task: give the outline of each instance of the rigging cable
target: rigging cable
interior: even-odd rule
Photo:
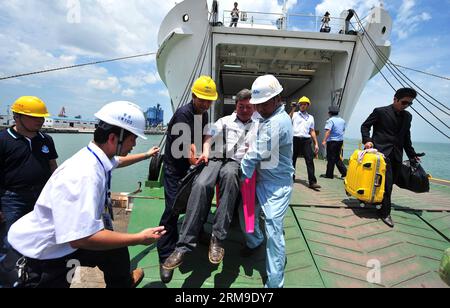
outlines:
[[[364,43],[362,37],[358,36],[359,39],[368,56],[379,72],[391,88],[395,91],[397,91],[396,90],[389,81],[388,79],[378,66],[377,64],[371,56]],[[415,108],[411,107],[411,109],[415,111],[421,118],[443,135],[450,140],[450,136],[449,136],[442,131],[433,124],[418,112]],[[364,31],[364,34],[367,34],[367,32],[362,24],[360,25]],[[376,50],[377,51],[381,53],[381,52],[377,47]]]
[[[450,111],[450,108],[445,105],[439,101],[429,94],[413,81],[408,77],[399,69],[398,69],[396,65],[390,61],[388,57],[381,52],[374,41],[364,27],[355,11],[355,16],[361,28],[368,39],[369,42],[374,50],[379,56],[387,66],[392,75],[395,77],[395,73],[392,72],[393,70],[398,72],[399,74],[403,76],[417,88],[435,101],[447,110]],[[429,100],[423,95],[419,92],[418,94],[422,97],[433,106],[450,117],[450,113],[446,111],[437,106]],[[433,113],[426,108],[422,103],[418,100],[419,104],[420,104],[431,113]],[[409,85],[403,78],[402,79],[405,83]],[[396,78],[401,85],[402,83]]]
[[[156,55],[156,52],[150,52],[152,53],[148,53],[131,56],[116,58],[107,60],[91,62],[75,65],[63,67],[55,68],[44,70],[27,73],[10,76],[4,77],[0,77],[0,81],[27,76],[40,74],[70,69],[82,67],[87,66],[95,65],[112,62],[130,59],[142,57],[146,57],[152,55]]]
[[[386,61],[387,57],[380,51],[373,41],[366,31],[365,33],[368,38],[370,44],[373,49],[377,54],[378,57],[385,63],[386,67],[392,75],[399,83],[402,87],[407,86],[411,87],[410,86],[407,81],[403,78],[395,73],[395,72],[391,65],[388,61]],[[416,97],[416,101],[427,111],[441,123],[449,129],[450,129],[450,127],[430,110],[417,98]],[[431,104],[432,105],[444,113],[448,115],[450,115],[446,112],[430,102]],[[418,95],[424,97],[419,92]],[[416,111],[413,107],[412,110]]]
[[[450,81],[450,78],[448,77],[442,76],[427,72],[416,69],[411,68],[407,67],[397,64],[392,64],[394,65],[401,68],[413,71],[427,75],[438,78]]]

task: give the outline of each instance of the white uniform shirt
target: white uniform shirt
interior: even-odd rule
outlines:
[[[105,207],[105,200],[108,189],[108,172],[117,167],[119,162],[117,158],[110,160],[100,148],[92,143],[88,146],[98,157],[98,158],[85,147],[58,168],[46,184],[32,212],[23,217],[11,226],[7,239],[14,249],[25,256],[33,259],[46,260],[60,258],[75,252],[69,243],[81,239],[91,236],[104,229],[102,217]]]
[[[299,110],[299,112],[295,112],[292,119],[293,127],[293,133],[294,137],[309,138],[311,138],[311,129],[315,130],[315,126],[314,117],[306,112],[302,114]]]
[[[253,140],[256,139],[256,136],[258,124],[256,120],[261,116],[256,111],[251,120],[247,123],[244,123],[239,120],[236,113],[222,118],[212,125],[209,128],[207,135],[213,136],[215,148],[215,152],[220,152],[220,159],[222,155],[221,155],[223,147],[223,129],[226,125],[227,158],[240,162],[244,156]],[[215,153],[211,153],[211,158],[216,156]]]

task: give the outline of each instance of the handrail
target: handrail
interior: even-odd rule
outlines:
[[[252,11],[240,11],[240,17],[237,25],[243,27],[265,28],[277,30],[303,31],[308,32],[319,32],[321,28],[323,16],[317,16],[310,14],[304,14],[294,13],[285,15],[281,13],[272,13]],[[332,33],[339,33],[345,23],[345,18],[333,17],[329,23]],[[232,23],[231,10],[224,10],[222,18],[223,25],[228,27]],[[351,28],[358,32],[361,30],[356,24],[351,23]]]

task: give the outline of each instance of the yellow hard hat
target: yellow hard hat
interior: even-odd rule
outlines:
[[[198,98],[207,100],[214,101],[218,99],[218,95],[216,85],[212,78],[208,76],[202,76],[196,80],[192,88],[192,93],[196,95]]]
[[[40,118],[49,117],[50,115],[45,104],[42,100],[37,97],[31,96],[23,96],[16,100],[12,106],[10,110],[14,113],[26,115],[31,117],[35,117]]]
[[[301,99],[300,97],[299,103],[308,103],[306,104],[311,105],[311,102],[309,98],[305,96],[304,95]]]

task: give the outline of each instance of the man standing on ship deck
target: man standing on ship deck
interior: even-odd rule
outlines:
[[[142,269],[136,269],[130,275],[130,258],[127,246],[142,245],[150,245],[160,238],[165,232],[163,227],[147,229],[137,234],[124,234],[112,231],[112,207],[110,198],[111,172],[116,168],[125,167],[151,157],[160,151],[155,146],[146,153],[131,155],[127,155],[136,144],[136,140],[138,136],[144,139],[145,119],[144,114],[138,106],[129,102],[120,101],[107,104],[95,115],[100,121],[94,135],[94,141],[74,155],[58,168],[49,180],[36,203],[34,210],[19,220],[12,226],[8,235],[8,240],[16,254],[23,255],[18,262],[18,287],[33,288],[66,288],[70,286],[71,280],[77,266],[99,267],[103,271],[107,288],[124,288],[135,287],[142,279],[144,274]]]
[[[231,22],[230,27],[237,27],[238,22],[239,20],[239,16],[240,12],[238,8],[238,3],[236,2],[235,1],[233,10],[231,12]]]
[[[391,216],[391,197],[393,184],[396,183],[402,165],[404,149],[410,160],[421,161],[412,146],[410,128],[411,127],[412,115],[405,110],[412,105],[417,93],[414,89],[408,88],[401,88],[395,94],[393,101],[391,105],[374,109],[372,113],[361,126],[362,139],[366,149],[374,148],[385,155],[386,163],[386,171],[385,192],[382,204],[382,208],[378,211],[378,215],[384,223],[390,227],[394,227],[394,223]],[[370,138],[370,131],[373,126],[373,134]]]
[[[318,154],[319,150],[315,127],[314,117],[307,112],[308,109],[311,105],[311,100],[305,96],[299,100],[300,110],[296,113],[297,104],[293,104],[290,116],[292,118],[294,139],[293,142],[293,167],[296,168],[296,164],[299,154],[302,154],[305,160],[308,176],[309,188],[316,190],[321,188],[321,186],[317,184],[317,180],[315,175],[314,156]],[[314,153],[312,149],[312,142],[314,142]],[[293,179],[295,180],[295,173]]]
[[[281,95],[283,88],[275,77],[270,74],[257,78],[252,87],[252,95],[251,104],[256,105],[256,109],[263,119],[260,118],[255,148],[251,147],[242,160],[241,167],[244,178],[251,178],[256,169],[257,173],[256,194],[261,208],[265,216],[265,229],[267,242],[266,247],[266,269],[268,278],[266,284],[266,288],[282,288],[284,284],[284,270],[286,262],[284,231],[284,218],[289,206],[292,192],[294,168],[292,164],[293,150],[293,130],[292,123],[281,102]],[[252,235],[248,233],[247,240]],[[258,217],[256,211],[254,217]],[[258,230],[255,224],[255,231]]]
[[[204,148],[203,143],[207,140],[204,131],[205,127],[208,123],[208,112],[213,102],[217,100],[218,96],[215,82],[208,76],[202,76],[194,82],[192,89],[192,101],[176,111],[168,125],[163,168],[164,168],[165,210],[162,215],[160,225],[164,226],[167,232],[158,243],[158,250],[160,265],[160,278],[163,283],[169,283],[173,276],[173,269],[165,269],[163,265],[167,258],[174,252],[179,236],[177,227],[178,215],[174,214],[172,209],[178,189],[178,183],[187,173],[191,165],[198,164],[203,161],[207,162],[208,155],[203,154],[197,159],[195,159],[197,148]],[[201,137],[199,141],[201,144],[196,144],[196,136]]]
[[[49,135],[40,132],[45,121],[45,117],[50,116],[44,102],[37,97],[25,96],[16,100],[11,108],[15,122],[14,126],[0,132],[0,258],[0,262],[5,258],[10,248],[6,237],[11,226],[19,219],[33,210],[35,204],[45,184],[57,167],[56,161],[58,157],[53,140]],[[4,263],[0,267],[0,275],[7,275],[11,267]],[[9,260],[9,262],[15,265],[15,260]]]
[[[334,178],[334,171],[335,165],[341,174],[341,178],[345,178],[347,174],[347,169],[344,164],[341,158],[342,149],[343,149],[345,129],[346,129],[346,124],[345,120],[338,116],[339,114],[339,106],[329,106],[329,118],[326,123],[325,128],[325,135],[322,144],[326,148],[327,158],[327,165],[326,174],[320,176],[320,177],[332,179]]]

